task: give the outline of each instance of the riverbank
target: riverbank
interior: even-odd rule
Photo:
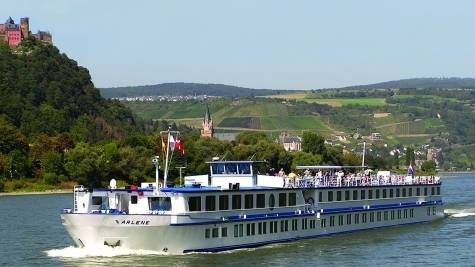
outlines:
[[[65,194],[72,193],[72,189],[62,189],[58,190],[51,190],[32,192],[20,192],[22,191],[16,192],[4,192],[0,193],[0,196],[11,196],[30,195],[39,195],[58,194]]]

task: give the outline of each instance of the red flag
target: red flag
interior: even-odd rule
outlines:
[[[175,145],[175,149],[181,152],[182,155],[184,155],[184,146],[183,141],[182,141],[180,136],[176,136]]]

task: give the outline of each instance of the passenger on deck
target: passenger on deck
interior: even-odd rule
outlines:
[[[282,176],[281,177],[285,176],[285,173],[282,167],[278,173],[278,176]]]
[[[308,169],[307,168],[304,172],[305,177],[306,176],[309,176],[310,174],[310,170]]]
[[[341,169],[337,174],[337,186],[340,187],[341,187],[342,183],[342,179],[344,175],[344,173]]]

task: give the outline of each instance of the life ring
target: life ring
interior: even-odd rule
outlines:
[[[308,204],[314,205],[313,204],[315,203],[313,198],[311,197],[309,197],[305,199],[305,203]]]

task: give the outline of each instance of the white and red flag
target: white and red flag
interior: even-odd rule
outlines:
[[[184,145],[182,140],[179,135],[178,137],[177,135],[175,142],[175,148],[178,152],[179,150],[181,154],[184,155]]]

